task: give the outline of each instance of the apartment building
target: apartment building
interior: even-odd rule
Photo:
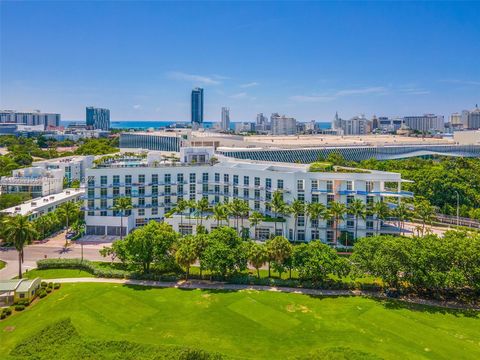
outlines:
[[[5,176],[0,179],[0,193],[28,193],[33,198],[45,196],[58,193],[63,190],[64,169],[52,169],[48,170],[43,167],[30,167],[12,171],[12,176]]]
[[[161,221],[180,199],[197,201],[204,197],[213,205],[237,198],[247,201],[251,210],[260,212],[267,216],[274,216],[269,205],[275,191],[281,191],[285,202],[290,203],[295,199],[328,205],[334,201],[347,204],[357,197],[369,205],[386,197],[399,199],[413,194],[401,190],[401,174],[367,170],[360,172],[346,169],[328,172],[310,172],[308,165],[236,160],[219,156],[217,161],[212,161],[213,149],[199,148],[182,148],[179,162],[160,161],[159,154],[152,152],[145,156],[124,156],[99,162],[92,168],[87,170],[87,182],[85,203],[87,234],[96,235],[114,235],[125,234],[151,220]],[[266,220],[253,228],[245,220],[244,225],[251,230],[250,236],[259,239],[266,239],[273,235],[283,234],[292,240],[307,241],[314,239],[330,242],[334,240],[334,225],[332,221],[309,219],[304,215],[298,218],[296,228],[293,217],[289,217],[280,225]],[[196,232],[197,221],[186,214],[165,219],[180,233]],[[115,197],[131,197],[133,208],[122,217],[112,209]],[[374,234],[378,220],[374,216],[358,222],[358,237]],[[354,219],[347,218],[337,227],[342,231],[347,231],[353,238]],[[378,224],[382,233],[396,233],[398,229],[382,224]],[[214,220],[202,220],[209,231],[216,226]]]

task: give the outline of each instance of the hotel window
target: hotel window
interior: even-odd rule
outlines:
[[[271,182],[272,182],[270,178],[266,178],[265,181],[265,185],[267,189],[270,189],[271,187]]]
[[[127,196],[131,196],[131,187],[126,187],[125,190],[125,195]]]
[[[248,198],[249,196],[249,189],[245,188],[244,187],[243,193],[244,197]]]
[[[88,191],[88,198],[94,198],[95,194],[95,189],[93,188],[89,188]]]
[[[100,192],[101,197],[106,197],[107,195],[107,188],[102,188],[101,187]]]
[[[107,216],[107,211],[101,211],[100,214],[100,216]]]
[[[209,189],[208,184],[203,184],[202,187],[202,192],[204,193],[208,193]]]
[[[315,228],[319,226],[319,220],[317,219],[311,219],[311,227]]]
[[[233,183],[234,185],[238,185],[239,181],[239,177],[238,175],[234,175],[233,178]]]
[[[318,190],[318,180],[311,180],[311,189],[314,190]]]
[[[220,182],[220,174],[219,173],[215,173],[215,181],[216,183]]]
[[[88,207],[89,209],[93,209],[95,207],[95,203],[94,200],[88,200]]]
[[[314,240],[318,240],[319,238],[319,231],[315,230],[312,230],[311,233],[311,239]]]
[[[373,230],[374,226],[374,222],[372,221],[367,221],[366,224],[366,228],[370,230]]]
[[[177,188],[177,192],[180,196],[181,193],[182,195],[184,191],[184,189],[183,185],[178,185]]]
[[[266,202],[265,206],[265,210],[268,212],[271,212],[271,207],[268,202],[267,204]]]
[[[353,228],[355,226],[354,221],[355,220],[347,220],[347,227],[349,228]]]
[[[101,199],[100,206],[102,209],[108,208],[107,207],[107,200],[105,199]]]
[[[219,185],[215,185],[214,188],[214,192],[215,194],[219,194],[220,192],[220,187]]]
[[[327,233],[327,242],[333,242],[334,240],[334,231],[328,230]]]
[[[190,193],[189,198],[191,200],[195,200],[196,198],[196,196],[194,192],[192,193]]]
[[[205,183],[209,181],[209,174],[207,173],[203,173],[202,176],[202,181]]]
[[[94,187],[95,185],[95,178],[94,176],[90,176],[88,179],[88,187]]]
[[[114,175],[113,178],[113,183],[114,185],[119,184],[120,180],[120,179],[119,175]]]
[[[113,196],[118,196],[120,192],[119,189],[119,187],[113,187]]]
[[[107,176],[101,176],[101,184],[102,186],[107,185]]]
[[[88,216],[94,216],[95,214],[95,212],[93,211],[88,211]]]
[[[217,203],[221,202],[220,201],[220,196],[216,195],[214,198],[214,202]]]
[[[171,174],[165,174],[164,176],[164,180],[165,184],[170,184],[171,182]]]
[[[305,231],[303,230],[298,230],[297,233],[297,240],[300,241],[305,241]]]
[[[366,199],[367,207],[372,207],[374,204],[374,198],[376,197],[369,195]]]
[[[256,189],[254,191],[254,195],[255,199],[259,199],[260,197],[260,190]]]
[[[141,174],[142,175],[138,175],[138,182],[141,183],[145,183],[145,175]]]
[[[297,191],[304,191],[305,187],[304,189],[304,180],[297,180]]]
[[[354,200],[356,198],[352,195],[347,195],[346,201],[347,199],[347,205],[351,204]]]
[[[229,186],[227,185],[225,186],[224,187],[224,195],[228,195],[229,193]]]
[[[254,180],[254,185],[256,186],[260,186],[260,179],[259,177],[255,177]]]
[[[151,202],[152,206],[158,206],[158,197],[152,197]]]
[[[333,191],[333,181],[331,180],[327,180],[326,187],[327,185],[327,191],[328,193],[332,193]]]
[[[196,179],[196,174],[194,173],[190,173],[189,178],[190,183],[195,183]]]
[[[158,185],[153,185],[152,188],[152,195],[157,195],[158,193]]]
[[[366,184],[366,191],[368,192],[372,192],[374,188],[374,184],[373,181],[367,181]]]
[[[351,191],[353,190],[353,182],[351,181],[346,181],[346,190]]]
[[[334,195],[328,194],[327,197],[327,206],[329,206],[333,201],[334,203],[335,198],[334,200]]]
[[[272,196],[270,191],[266,191],[266,200],[271,200]]]
[[[238,187],[234,187],[233,190],[233,194],[234,196],[238,196]]]
[[[318,203],[319,201],[319,195],[317,194],[312,194],[312,200],[311,198],[312,203]]]
[[[258,201],[254,201],[254,210],[259,211],[260,209],[260,202]]]
[[[280,179],[278,179],[277,182],[277,188],[279,189],[283,189],[284,187],[284,181]]]
[[[192,185],[191,183],[189,188],[191,195],[192,193],[194,194],[196,190],[196,185],[193,183]]]
[[[140,195],[144,195],[145,193],[145,188],[144,186],[140,186],[138,189],[139,196]]]
[[[178,202],[183,200],[183,196],[177,196],[177,204]]]
[[[224,183],[229,183],[229,174],[224,174]]]
[[[333,228],[334,222],[332,219],[328,219],[330,220],[327,220],[326,224],[327,228]]]
[[[181,184],[184,182],[184,178],[183,173],[179,173],[178,175],[177,173],[177,181],[180,185]]]
[[[152,184],[158,184],[158,174],[152,174]]]
[[[306,201],[305,200],[305,194],[303,193],[298,193],[297,195],[297,199],[302,202]]]
[[[165,193],[166,195],[170,195],[171,193],[171,186],[169,185],[165,185]]]
[[[297,226],[305,226],[305,216],[303,215],[299,215],[297,221]]]
[[[154,215],[158,215],[158,208],[156,207],[151,209],[151,214]]]
[[[249,184],[249,176],[244,176],[243,178],[243,182],[244,186],[248,186]]]
[[[125,183],[127,184],[131,184],[132,182],[132,175],[125,175]]]
[[[171,204],[171,197],[169,196],[165,196],[165,204]]]
[[[144,206],[145,204],[145,198],[141,197],[143,198],[138,198],[138,205],[140,206]]]
[[[144,216],[145,214],[145,209],[138,209],[138,215],[140,216]]]

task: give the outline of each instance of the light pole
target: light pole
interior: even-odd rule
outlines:
[[[459,195],[458,191],[455,190],[455,191],[457,198],[457,206],[456,210],[457,224],[457,228],[459,225]]]

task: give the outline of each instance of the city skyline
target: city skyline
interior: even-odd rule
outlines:
[[[480,70],[478,66],[480,29],[477,24],[480,3],[307,3],[299,7],[292,3],[228,3],[177,4],[169,3],[25,3],[1,2],[0,105],[1,109],[32,110],[61,113],[64,120],[83,120],[86,105],[103,106],[112,110],[112,120],[157,120],[190,121],[190,90],[196,87],[205,88],[204,121],[220,121],[221,106],[231,108],[231,122],[254,121],[257,113],[282,113],[302,121],[331,121],[336,111],[345,119],[361,114],[367,115],[405,116],[432,113],[444,115],[447,120],[451,113],[474,108],[480,97]],[[43,26],[34,30],[26,25],[41,17]],[[142,26],[122,26],[127,19]],[[195,30],[195,37],[179,28]],[[27,56],[25,48],[36,56]],[[20,14],[24,22],[16,22]]]

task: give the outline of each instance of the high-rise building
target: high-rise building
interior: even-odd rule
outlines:
[[[475,110],[469,111],[468,118],[468,129],[480,129],[480,107],[479,109],[477,104]]]
[[[457,112],[456,113],[452,113],[450,116],[450,123],[452,127],[459,128],[463,127],[462,118],[462,114]]]
[[[201,88],[195,88],[192,90],[191,97],[191,121],[192,125],[195,124],[198,126],[202,124],[203,124],[204,108],[204,100],[203,89]]]
[[[297,126],[295,118],[286,117],[285,115],[280,116],[278,113],[273,113],[270,118],[271,122],[271,131],[272,135],[293,135],[297,133]]]
[[[344,135],[361,135],[370,133],[372,129],[371,121],[367,119],[364,115],[354,117],[348,120],[341,119],[336,112],[332,125],[333,130],[337,131],[337,134]]]
[[[61,117],[60,114],[52,113],[43,113],[38,110],[31,112],[19,112],[12,110],[0,110],[0,123],[9,123],[21,125],[35,126],[42,125],[46,130],[50,127],[57,127],[60,125],[60,121]]]
[[[86,107],[86,123],[87,127],[94,129],[106,130],[106,131],[110,130],[110,111],[109,109],[90,107]]]
[[[221,120],[221,130],[224,131],[229,131],[230,129],[230,109],[226,107],[222,107]]]
[[[259,113],[256,118],[255,129],[258,132],[265,132],[269,130],[269,124],[268,119],[263,113]]]
[[[418,116],[407,116],[403,118],[405,125],[409,127],[412,130],[416,130],[422,132],[444,132],[445,128],[444,116],[440,115],[428,114]]]

